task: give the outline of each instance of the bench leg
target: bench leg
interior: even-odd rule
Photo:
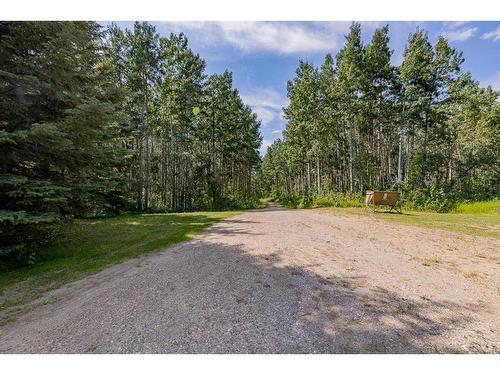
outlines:
[[[391,211],[393,207],[395,211],[401,214],[402,214],[401,207],[402,206],[398,203],[400,202],[397,203],[393,206],[391,207]]]

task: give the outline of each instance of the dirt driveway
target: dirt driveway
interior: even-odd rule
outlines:
[[[0,329],[0,352],[51,353],[55,352],[178,353],[254,353],[493,352],[500,352],[500,262],[498,252],[500,241],[463,235],[444,231],[397,225],[355,215],[333,213],[327,210],[289,210],[272,207],[265,210],[252,211],[221,221],[192,240],[170,247],[157,254],[123,263],[51,293],[44,298],[50,301]]]

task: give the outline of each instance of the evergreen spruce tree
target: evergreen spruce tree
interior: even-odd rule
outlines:
[[[2,245],[1,255],[10,253],[14,257],[32,252],[33,243],[39,240],[37,231],[43,223],[53,223],[63,217],[81,216],[90,212],[97,214],[108,208],[115,209],[119,192],[120,148],[116,146],[116,140],[119,136],[115,121],[115,105],[119,98],[108,85],[101,65],[103,48],[99,26],[91,22],[1,22],[0,27],[0,141],[2,145],[0,173],[0,233]]]

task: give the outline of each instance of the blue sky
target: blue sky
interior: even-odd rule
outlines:
[[[286,91],[286,81],[293,78],[300,59],[309,61],[319,66],[322,62],[326,53],[335,54],[341,47],[351,22],[152,22],[161,35],[167,36],[172,32],[184,32],[189,40],[190,47],[207,61],[207,74],[220,73],[227,69],[233,72],[233,82],[245,102],[256,112],[262,123],[261,130],[264,139],[261,154],[275,139],[280,137],[285,122],[281,115],[281,108],[287,104]],[[368,43],[375,29],[388,23],[390,27],[390,46],[394,51],[392,60],[395,65],[400,64],[409,33],[419,27],[428,31],[430,40],[434,43],[439,35],[444,35],[454,47],[463,52],[464,60],[463,69],[472,73],[473,77],[485,85],[491,84],[496,90],[500,90],[500,22],[380,22],[362,22],[363,41]],[[133,23],[125,22],[117,22],[120,27],[130,27]]]

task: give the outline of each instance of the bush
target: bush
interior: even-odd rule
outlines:
[[[364,207],[363,196],[358,193],[350,193],[334,192],[329,193],[315,196],[313,200],[313,207],[318,207],[322,206],[327,207],[340,207],[344,208],[351,207]]]
[[[278,199],[278,202],[284,206],[291,208],[301,208],[324,207],[364,207],[363,196],[358,193],[352,193],[332,192],[319,195],[310,196],[294,194],[283,196]]]
[[[0,210],[0,271],[21,265],[34,263],[39,249],[52,241],[55,232],[58,227],[59,219],[54,215],[47,213],[38,215],[28,214],[23,211],[14,212],[10,211]]]
[[[438,212],[450,212],[455,208],[458,202],[452,195],[447,193],[441,188],[432,187],[430,188],[422,189],[406,194],[403,200],[403,203],[406,208],[416,210],[426,210]]]
[[[280,204],[286,207],[291,208],[297,208],[300,204],[302,199],[301,195],[294,194],[290,194],[290,195],[281,196],[276,199]]]

